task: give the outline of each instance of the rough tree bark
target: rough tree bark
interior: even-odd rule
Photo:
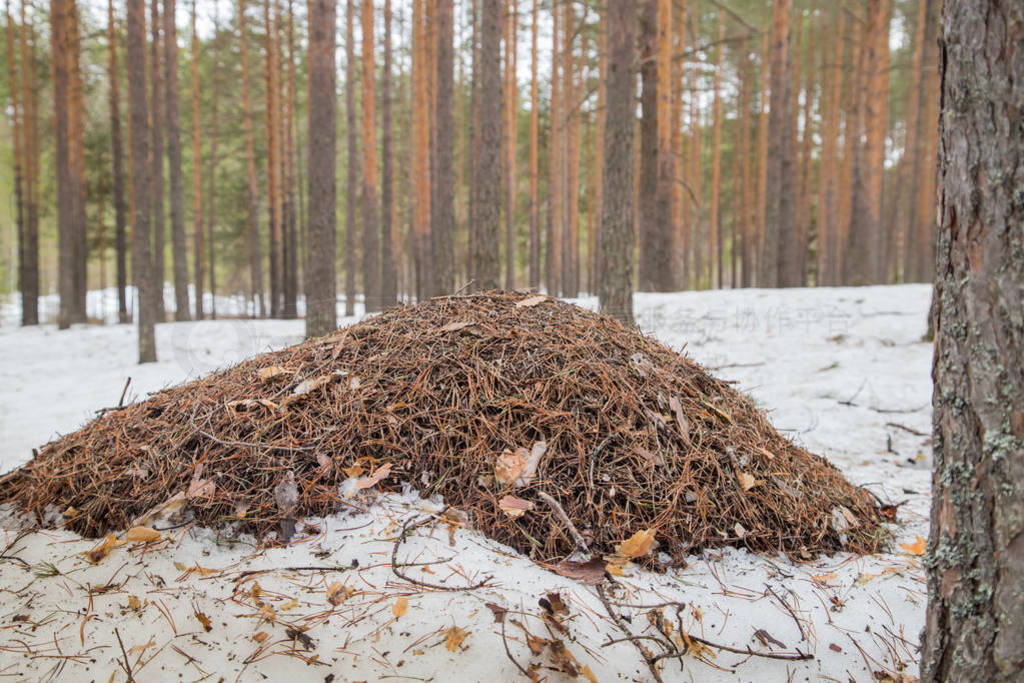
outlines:
[[[1019,398],[1024,394],[1024,374],[1019,363],[1024,352],[1024,253],[1021,246],[1024,202],[1020,181],[1024,174],[1024,65],[1019,37],[1024,33],[1024,13],[1019,3],[990,0],[945,0],[941,37],[940,200],[935,299],[937,303],[934,366],[934,461],[931,527],[927,557],[929,598],[922,652],[922,678],[926,681],[1020,681],[1024,676],[1024,420]]]
[[[264,291],[261,248],[259,230],[259,207],[257,191],[255,154],[248,61],[247,42],[246,0],[239,0],[238,5],[240,50],[239,54],[241,66],[242,113],[246,152],[246,172],[248,193],[247,200],[247,235],[249,250],[250,284],[250,294],[253,306],[253,317],[265,317],[267,312]]]
[[[435,85],[436,91],[434,122],[436,137],[432,150],[434,154],[431,183],[431,244],[434,280],[433,293],[439,295],[451,293],[455,286],[455,262],[454,249],[455,227],[454,200],[454,133],[453,84],[454,62],[453,33],[453,0],[440,0],[437,4],[436,63]]]
[[[215,237],[216,229],[216,174],[218,163],[219,120],[220,56],[220,40],[218,1],[213,1],[213,42],[211,76],[212,84],[212,96],[208,134],[211,140],[208,176],[207,244],[211,301],[210,317],[216,319],[216,242]]]
[[[109,0],[107,36],[110,121],[111,128],[113,197],[115,213],[115,229],[116,275],[118,299],[119,322],[126,323],[129,319],[125,289],[127,285],[126,241],[127,209],[125,202],[123,158],[120,105],[120,81],[117,63],[117,33],[113,0]]]
[[[203,231],[202,162],[200,102],[199,55],[199,40],[197,30],[197,0],[192,0],[190,16],[191,36],[191,51],[190,70],[191,80],[192,150],[193,164],[192,175],[193,185],[192,189],[194,278],[194,303],[196,319],[200,320],[204,318],[203,302],[205,261]]]
[[[791,22],[792,0],[774,0],[770,77],[769,141],[768,146],[764,245],[760,284],[767,287],[788,287],[797,285],[795,239],[795,148],[792,125],[793,81],[791,49]]]
[[[39,227],[38,196],[39,192],[38,92],[35,86],[36,74],[34,33],[28,23],[26,8],[27,3],[23,1],[20,8],[20,26],[19,45],[21,64],[21,80],[24,129],[23,157],[25,161],[25,194],[26,212],[22,246],[20,250],[22,267],[19,276],[22,298],[22,325],[38,325],[39,271],[38,241]],[[31,32],[33,39],[30,51],[28,38]]]
[[[150,176],[152,165],[149,156],[149,119],[147,110],[145,42],[145,0],[127,0],[127,20],[126,24],[127,46],[126,60],[129,86],[133,207],[132,258],[132,276],[137,289],[139,363],[156,362],[155,336],[154,332],[155,312],[153,307],[155,282],[150,253],[150,219],[152,207],[149,195]]]
[[[539,217],[539,145],[538,48],[538,0],[532,0],[531,19],[531,73],[530,94],[531,104],[529,126],[529,230],[529,248],[528,281],[530,289],[540,288],[540,265],[539,256],[540,252]]]
[[[473,245],[474,289],[497,289],[500,285],[500,253],[499,232],[501,213],[501,176],[500,159],[502,119],[502,94],[500,53],[503,0],[483,0],[482,24],[480,54],[480,151],[475,175],[479,185],[475,223],[472,227],[475,233]]]
[[[373,0],[363,0],[361,18],[362,76],[362,99],[363,184],[362,203],[362,262],[365,309],[368,313],[380,310],[380,266],[379,243],[375,106],[375,93],[376,81],[374,51],[374,11]]]
[[[640,48],[642,89],[641,94],[642,117],[640,127],[639,230],[639,288],[643,291],[667,291],[671,289],[671,238],[670,225],[659,209],[659,129],[658,62],[659,0],[644,0],[640,17]]]
[[[354,41],[354,0],[348,0],[346,6],[346,48],[345,87],[347,164],[345,205],[346,215],[345,254],[344,258],[345,276],[345,316],[355,315],[356,281],[356,251],[357,239],[356,214],[357,188],[359,168],[357,141],[358,131],[356,121],[355,86],[355,67],[356,63]],[[314,139],[311,132],[310,139]]]
[[[336,111],[335,76],[335,27],[336,13],[335,0],[310,0],[308,26],[308,65],[309,140],[308,171],[309,230],[305,279],[306,305],[306,337],[323,336],[336,328],[335,249],[336,200],[335,165]]]
[[[163,132],[162,87],[160,39],[161,31],[160,0],[150,0],[150,58],[149,67],[151,99],[148,108],[151,139],[149,153],[152,166],[149,195],[152,205],[152,248],[153,274],[156,284],[152,291],[155,315],[158,322],[163,322],[166,318],[163,294],[165,279],[165,243],[166,235],[164,217],[164,174],[163,155],[164,149]]]
[[[602,231],[598,257],[600,278],[597,286],[600,311],[615,317],[626,324],[632,324],[632,290],[634,231],[633,173],[635,100],[634,52],[636,15],[634,0],[609,0],[607,10],[608,76],[606,86],[607,109],[603,144],[605,162],[601,225]]]
[[[384,44],[383,71],[381,76],[382,128],[382,177],[381,198],[382,202],[381,225],[381,304],[386,307],[397,303],[397,272],[395,258],[394,195],[393,109],[392,94],[392,48],[391,27],[392,19],[391,0],[384,0]]]

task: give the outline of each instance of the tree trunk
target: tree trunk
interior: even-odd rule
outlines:
[[[391,27],[392,17],[391,0],[385,0],[384,9],[384,47],[383,72],[381,76],[382,126],[382,181],[381,196],[382,202],[381,227],[381,304],[385,307],[398,303],[397,274],[395,254],[396,237],[395,233],[393,125],[392,77],[391,71],[393,67]]]
[[[750,287],[752,283],[753,251],[752,247],[753,225],[755,213],[752,203],[754,161],[751,156],[751,95],[752,91],[751,74],[752,67],[748,48],[745,43],[742,51],[740,70],[740,100],[738,147],[741,163],[740,180],[741,184],[739,212],[738,218],[740,227],[739,234],[740,245],[733,244],[733,251],[738,250],[740,262],[738,280],[733,282],[733,286]]]
[[[791,50],[791,22],[792,0],[775,0],[773,7],[768,158],[767,172],[764,245],[762,272],[764,287],[788,287],[797,285],[794,221],[795,217],[795,154],[792,125],[792,96],[793,78]]]
[[[306,299],[306,337],[323,336],[336,328],[335,253],[336,199],[335,168],[336,103],[335,92],[335,31],[336,9],[334,0],[310,0],[308,23],[308,68],[309,138],[311,142],[308,157],[309,238],[307,242],[307,262],[305,287]],[[352,4],[349,0],[349,15],[351,24]]]
[[[31,51],[29,47],[30,28],[27,21],[26,2],[21,2],[20,14],[19,48],[20,52],[23,119],[23,149],[25,188],[25,221],[19,251],[21,262],[19,277],[22,301],[22,325],[38,325],[39,271],[38,243],[39,225],[38,217],[39,155],[37,103],[38,93],[35,87],[35,54],[34,31]]]
[[[248,192],[247,201],[247,234],[249,250],[250,292],[253,306],[252,317],[265,317],[267,312],[266,301],[264,291],[261,248],[259,230],[259,210],[251,101],[247,48],[246,0],[239,0],[239,24],[242,102],[246,155],[246,171]]]
[[[71,177],[72,181],[71,192],[73,204],[73,259],[72,322],[86,322],[87,271],[88,245],[86,206],[86,169],[84,131],[84,96],[80,62],[81,46],[79,28],[79,15],[77,3],[73,0],[68,5],[68,20],[69,122],[69,141],[72,170]]]
[[[160,8],[160,0],[150,0],[150,62],[149,66],[151,99],[148,105],[150,125],[151,144],[149,152],[152,169],[150,180],[150,191],[152,219],[152,248],[153,274],[155,285],[152,291],[154,311],[157,322],[165,322],[166,316],[163,294],[165,279],[165,245],[163,152],[164,154],[161,73],[160,35],[161,31]]]
[[[361,17],[362,75],[362,132],[363,154],[362,231],[362,263],[365,309],[367,313],[380,311],[380,261],[378,213],[375,99],[376,79],[374,53],[374,14],[373,0],[363,0]]]
[[[935,215],[934,200],[936,189],[938,150],[938,107],[939,97],[938,46],[939,0],[921,0],[927,2],[924,39],[923,72],[919,104],[921,129],[919,133],[921,169],[918,175],[917,202],[915,225],[918,232],[918,247],[914,267],[916,281],[931,281],[934,275]]]
[[[111,133],[113,198],[115,213],[115,225],[116,279],[117,283],[119,323],[129,322],[126,294],[127,279],[126,242],[126,227],[127,221],[125,200],[123,158],[120,107],[120,81],[117,63],[117,33],[113,0],[108,1],[108,25],[107,29],[109,98]]]
[[[503,0],[483,0],[482,26],[480,52],[480,151],[476,174],[479,186],[473,257],[475,289],[497,289],[500,285],[500,254],[499,231],[501,212],[501,180],[500,157],[502,120],[502,99],[500,47]]]
[[[516,73],[517,64],[518,0],[509,0],[508,10],[506,14],[505,49],[505,67],[504,120],[503,133],[505,196],[505,287],[510,290],[515,288],[515,220],[516,198],[516,120],[518,112]]]
[[[561,69],[559,60],[560,20],[559,7],[552,6],[551,77],[551,99],[549,112],[548,163],[548,223],[546,239],[546,265],[545,282],[548,292],[553,295],[559,295],[562,291],[562,241],[564,204],[563,197],[563,145],[562,140],[565,133],[562,114],[563,106],[562,80],[559,76]]]
[[[15,50],[14,21],[10,8],[10,0],[7,0],[5,9],[6,17],[6,48],[7,70],[10,98],[9,117],[12,134],[13,178],[15,197],[15,214],[17,238],[17,287],[19,292],[24,292],[23,276],[25,271],[25,237],[27,230],[26,190],[27,184],[24,172],[25,164],[25,113],[24,102],[20,102],[20,94],[18,72],[19,65],[15,59]],[[23,60],[19,68],[28,68]]]
[[[192,129],[193,183],[192,191],[193,209],[194,301],[196,320],[202,320],[204,316],[203,303],[205,262],[204,253],[203,225],[202,168],[201,123],[199,103],[200,96],[199,63],[199,40],[197,30],[197,0],[193,0],[190,14],[191,34],[191,125]]]
[[[427,104],[429,98],[427,73],[429,69],[424,8],[425,0],[414,0],[413,15],[413,72],[410,109],[412,120],[412,165],[414,201],[412,221],[413,228],[412,249],[416,266],[416,297],[421,300],[430,295],[433,285],[432,252],[430,245],[431,196],[430,191],[430,113]]]
[[[633,69],[636,17],[635,0],[609,0],[607,10],[608,76],[606,86],[607,108],[603,145],[605,162],[602,213],[602,235],[599,251],[599,272],[601,276],[598,287],[599,306],[601,312],[615,317],[626,324],[632,324],[632,285],[634,238],[633,184],[634,130],[635,108],[634,102],[635,78]]]
[[[756,186],[754,236],[751,247],[752,259],[750,285],[765,286],[763,269],[764,265],[763,251],[766,221],[769,123],[768,105],[769,87],[768,81],[771,57],[771,31],[762,29],[759,112],[757,120],[756,157]]]
[[[532,0],[531,19],[531,63],[529,139],[529,230],[529,248],[528,283],[530,288],[536,290],[540,285],[539,182],[539,132],[538,61],[538,0]]]
[[[670,225],[659,206],[663,198],[659,191],[660,163],[667,155],[659,153],[659,126],[659,104],[659,71],[658,67],[659,3],[665,0],[644,0],[640,18],[640,47],[642,88],[641,93],[642,118],[640,123],[639,234],[640,259],[639,264],[639,288],[644,291],[669,291],[671,287],[670,249],[671,239]]]
[[[61,329],[69,328],[73,318],[74,276],[74,205],[72,191],[72,174],[69,132],[69,58],[68,15],[72,0],[53,0],[50,5],[51,45],[55,133],[54,152],[56,171],[58,246],[58,290],[60,302],[57,326]]]
[[[840,281],[838,264],[839,194],[839,123],[840,101],[843,78],[843,40],[835,40],[832,63],[823,63],[822,76],[822,100],[821,141],[818,187],[817,218],[818,234],[818,285],[837,285]],[[835,12],[835,35],[844,36],[845,11],[840,7]],[[827,42],[823,46],[827,53]]]
[[[280,181],[281,155],[280,145],[279,108],[278,60],[279,30],[276,14],[272,17],[270,0],[265,0],[263,7],[265,33],[265,64],[264,75],[266,106],[265,118],[266,140],[268,225],[269,241],[270,316],[280,318],[283,304],[283,252]]]
[[[345,203],[346,215],[345,258],[345,316],[355,315],[357,230],[356,221],[356,204],[358,196],[358,183],[359,165],[357,143],[358,130],[357,126],[355,97],[356,77],[355,73],[356,63],[354,40],[354,20],[355,9],[354,0],[348,0],[346,6],[346,53],[345,82],[347,166]],[[310,140],[315,139],[310,131]]]
[[[170,182],[170,197],[173,273],[176,308],[175,321],[190,320],[188,289],[188,268],[184,219],[184,200],[178,88],[178,52],[175,15],[175,0],[163,0],[164,42],[164,73],[167,139],[167,153]]]
[[[282,316],[287,319],[297,318],[298,274],[298,238],[296,184],[296,67],[295,18],[292,0],[288,0],[288,36],[287,97],[284,126],[285,154],[284,227],[284,258],[283,305]]]
[[[455,130],[453,100],[454,51],[453,0],[441,0],[437,3],[436,60],[435,83],[436,90],[434,119],[436,139],[432,148],[434,158],[431,167],[431,212],[430,231],[434,280],[433,291],[435,295],[450,294],[455,288],[455,246],[454,181],[454,138]]]
[[[145,42],[145,0],[127,0],[127,20],[126,24],[127,46],[126,59],[129,89],[133,208],[132,249],[132,278],[137,288],[139,363],[156,362],[156,353],[154,327],[155,319],[154,271],[150,255],[150,220],[152,205],[149,194],[150,175],[152,168],[149,146],[149,118],[147,110]]]
[[[1024,217],[1020,185],[1005,179],[1024,177],[1024,138],[1019,134],[1024,93],[1024,64],[1019,57],[1024,18],[1019,4],[989,1],[946,0],[942,18],[940,152],[941,166],[935,299],[937,303],[934,366],[934,463],[931,526],[927,558],[929,599],[922,648],[922,681],[1020,681],[1024,676],[1024,473],[1024,418],[1018,398],[1024,394],[1024,376],[1020,368],[1024,337],[1021,324],[1024,289],[1024,258],[1021,253],[1020,230]]]
[[[220,38],[218,7],[217,0],[214,0],[213,48],[211,74],[212,86],[211,111],[208,132],[210,139],[210,152],[208,176],[207,241],[211,298],[211,318],[216,319],[216,238],[216,174],[218,162],[219,121],[220,55]]]
[[[711,194],[709,212],[709,286],[721,288],[722,284],[721,219],[721,166],[722,108],[721,87],[724,29],[724,12],[719,8],[718,17],[717,43],[714,81],[713,85],[712,164]]]

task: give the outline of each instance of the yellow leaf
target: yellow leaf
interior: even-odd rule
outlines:
[[[649,554],[657,544],[652,530],[648,529],[636,532],[628,539],[616,547],[616,554],[621,557],[631,560]]]
[[[900,547],[908,554],[916,556],[923,555],[926,549],[926,539],[917,534],[915,543],[900,544]]]
[[[625,575],[620,564],[613,562],[608,562],[605,567],[605,569],[610,575],[615,576],[621,577]]]
[[[828,572],[828,573],[817,575],[812,575],[812,579],[817,583],[822,584],[826,584],[830,581],[836,579],[836,574],[833,572]]]
[[[867,583],[880,575],[876,574],[870,573],[865,572],[858,575],[855,583],[863,585]]]
[[[393,615],[397,618],[400,617],[406,613],[408,606],[408,602],[407,598],[403,597],[398,597],[392,608]]]
[[[86,557],[92,564],[96,564],[109,555],[112,549],[117,546],[117,540],[115,534],[110,534],[102,541],[85,553]]]
[[[295,608],[299,606],[299,602],[296,598],[292,598],[292,599],[278,607],[279,611],[288,611]]]
[[[159,540],[161,537],[161,533],[147,526],[134,526],[126,532],[125,539],[131,542],[147,543]]]
[[[129,596],[128,604],[129,608],[136,611],[140,610],[142,606],[140,599],[134,595]]]
[[[580,675],[584,678],[591,683],[598,683],[597,679],[588,665],[584,665],[580,670]]]
[[[445,642],[446,648],[453,653],[462,643],[469,634],[470,633],[454,625],[445,632]]]
[[[748,491],[759,483],[751,474],[737,470],[736,475],[738,481],[743,491]]]
[[[175,561],[173,564],[176,569],[183,572],[196,573],[203,577],[217,573],[217,570],[202,567],[197,564],[191,566],[187,566],[182,563]]]
[[[354,593],[352,589],[340,582],[334,582],[328,586],[327,593],[327,597],[328,601],[331,605],[336,606],[340,604]]]

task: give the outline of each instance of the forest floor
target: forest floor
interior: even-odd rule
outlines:
[[[0,675],[32,679],[73,677],[158,679],[317,680],[431,679],[510,680],[536,662],[538,675],[558,681],[584,668],[598,680],[646,680],[652,677],[636,645],[659,652],[656,640],[624,641],[620,625],[645,638],[656,636],[654,613],[659,611],[694,644],[685,656],[661,661],[663,680],[873,680],[914,676],[926,594],[920,555],[927,532],[930,482],[931,344],[922,343],[931,288],[925,285],[850,289],[743,290],[637,295],[637,320],[641,328],[751,394],[785,435],[836,464],[850,479],[900,507],[889,553],[867,556],[839,555],[803,562],[726,548],[691,556],[688,567],[663,574],[636,569],[607,590],[607,606],[594,588],[547,570],[468,529],[422,528],[404,537],[402,524],[439,506],[408,495],[381,497],[367,491],[363,511],[308,522],[321,532],[283,548],[266,550],[198,528],[171,529],[159,543],[118,548],[94,566],[81,555],[96,543],[67,532],[41,531],[18,537],[16,515],[0,507],[0,554],[16,559],[0,559]],[[157,326],[159,363],[138,367],[133,327],[86,324],[61,333],[52,326],[19,330],[6,311],[0,329],[0,473],[29,460],[32,448],[81,425],[102,408],[116,405],[130,375],[126,401],[300,339],[302,321],[222,320]],[[459,588],[489,576],[485,588],[443,593],[394,576],[393,560],[417,564],[403,572],[412,579]],[[554,592],[568,608],[551,617],[538,601]],[[766,658],[722,650],[716,645],[785,657],[811,655],[813,659]],[[607,608],[629,619],[615,624]]]

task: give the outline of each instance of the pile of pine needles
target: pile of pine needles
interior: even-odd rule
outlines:
[[[548,297],[506,291],[434,298],[418,305],[395,308],[333,334],[259,357],[102,415],[84,427],[43,447],[34,459],[0,483],[0,497],[46,521],[61,511],[65,526],[90,537],[124,529],[171,499],[180,501],[197,523],[215,527],[230,524],[261,537],[288,527],[292,520],[330,515],[375,491],[398,491],[410,484],[426,497],[440,495],[486,535],[544,562],[563,559],[582,544],[604,553],[640,529],[653,529],[661,550],[677,559],[700,548],[728,545],[807,556],[841,550],[874,552],[883,540],[880,511],[871,493],[849,483],[829,462],[790,443],[775,430],[747,397],[703,370],[698,364],[612,319]]]

